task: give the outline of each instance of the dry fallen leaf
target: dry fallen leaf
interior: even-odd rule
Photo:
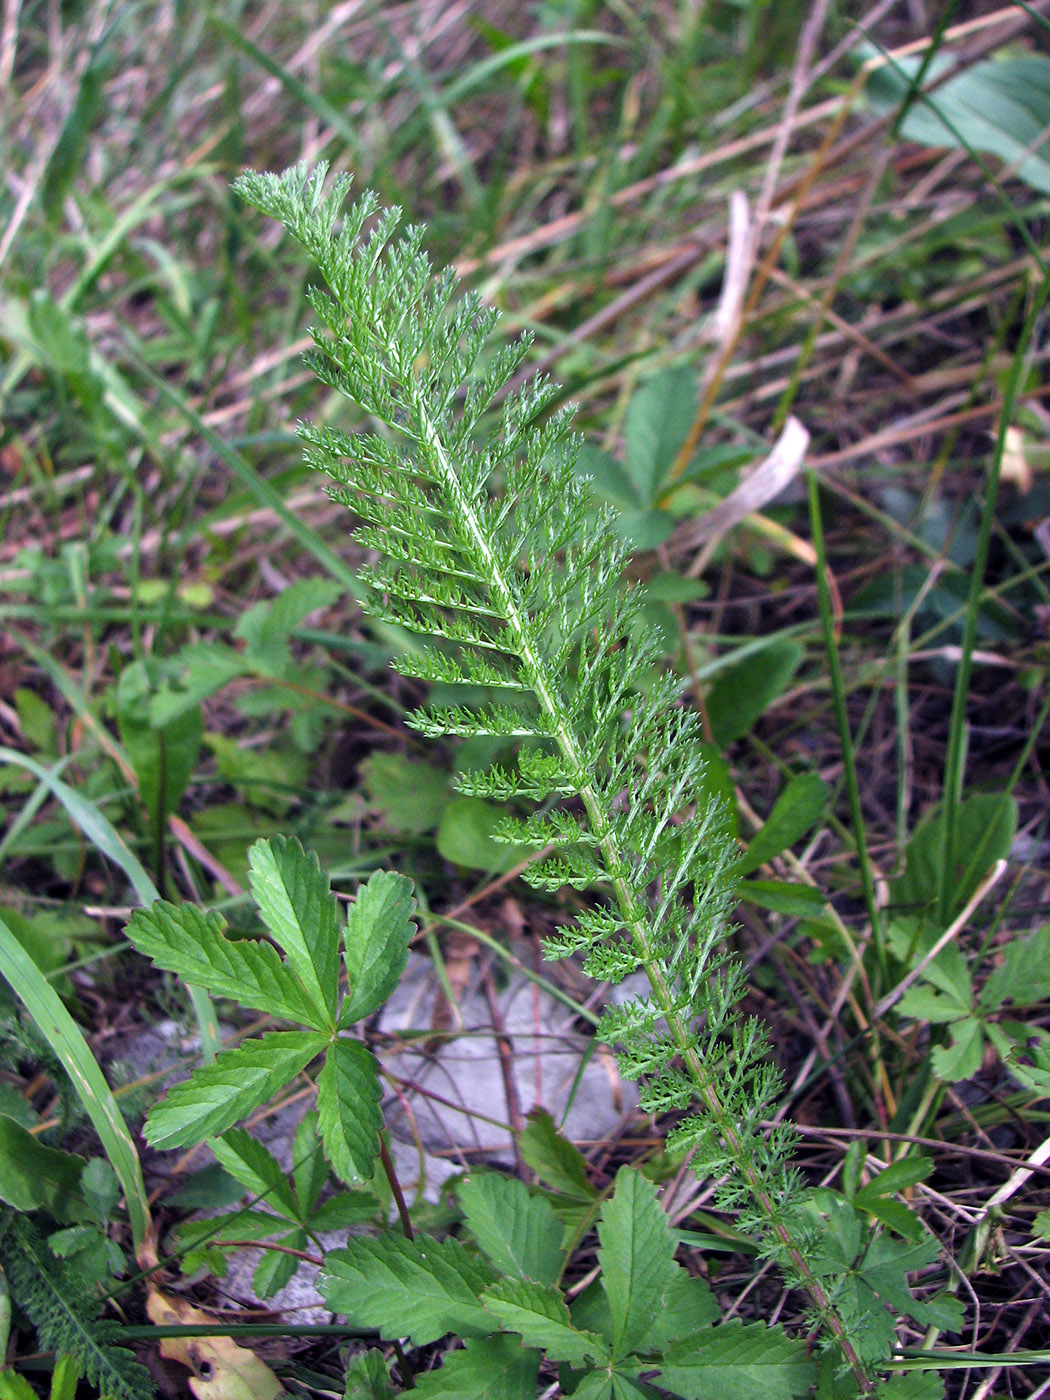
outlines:
[[[198,1400],[275,1400],[285,1392],[275,1373],[252,1351],[237,1344],[231,1337],[203,1337],[166,1338],[159,1343],[161,1356],[185,1366],[193,1372],[188,1385]],[[156,1326],[214,1326],[214,1318],[178,1298],[171,1298],[152,1287],[147,1302],[147,1313]]]

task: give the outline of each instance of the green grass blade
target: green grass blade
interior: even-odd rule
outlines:
[[[136,1252],[151,1231],[149,1206],[137,1151],[114,1097],[86,1040],[60,999],[4,921],[0,917],[0,972],[29,1012],[40,1031],[63,1064],[94,1127],[124,1192]]]

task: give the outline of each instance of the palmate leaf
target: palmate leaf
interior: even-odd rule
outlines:
[[[489,1338],[467,1339],[463,1349],[447,1352],[440,1367],[417,1377],[412,1394],[423,1400],[477,1400],[481,1395],[487,1400],[535,1400],[540,1353],[536,1350],[523,1348],[515,1337],[496,1336]]]
[[[816,1378],[816,1371],[803,1345],[791,1340],[778,1330],[766,1328],[763,1324],[746,1325],[732,1320],[710,1330],[700,1348],[690,1354],[669,1353],[659,1365],[659,1385],[686,1400],[753,1400],[758,1395],[764,1400],[789,1400],[808,1391]]]
[[[339,1026],[345,1028],[372,1014],[392,993],[406,965],[409,943],[417,931],[410,919],[413,910],[412,883],[407,877],[379,870],[359,891],[349,911],[344,938],[344,958],[349,989],[340,1009]]]
[[[391,1231],[378,1238],[353,1237],[344,1248],[328,1252],[318,1286],[331,1309],[346,1316],[351,1326],[377,1329],[384,1338],[409,1337],[415,1346],[426,1345],[451,1332],[461,1337],[485,1337],[493,1330],[492,1319],[478,1301],[481,1292],[495,1278],[491,1267],[472,1257],[458,1241],[417,1235],[412,1241]]]
[[[280,836],[254,843],[249,852],[249,883],[261,915],[316,1007],[324,1012],[326,1024],[335,1027],[338,990],[340,933],[338,908],[315,853],[306,853],[298,841]]]
[[[145,1134],[150,1146],[167,1148],[186,1147],[222,1133],[262,1105],[328,1047],[329,1039],[323,1032],[272,1032],[220,1053],[212,1064],[199,1067],[190,1079],[175,1086],[160,1103],[156,1104],[147,1116]]]
[[[379,1147],[381,1093],[378,1081],[376,1061],[366,1046],[354,1039],[337,1039],[330,1044],[325,1062],[317,1078],[318,1124],[327,1158],[339,1178],[351,1186],[372,1178]]]
[[[613,1196],[603,1204],[599,1226],[601,1278],[611,1313],[613,1354],[616,1358],[644,1348],[644,1343],[661,1313],[664,1297],[679,1270],[674,1260],[675,1245],[666,1215],[656,1200],[655,1187],[638,1171],[625,1165],[619,1169]]]
[[[241,1005],[320,1030],[327,1026],[324,1003],[316,1004],[291,968],[283,963],[276,949],[269,943],[253,940],[231,940],[224,935],[225,921],[216,911],[205,911],[192,904],[175,905],[159,900],[146,910],[136,910],[127,926],[127,936],[139,952],[151,959],[157,967],[174,973],[193,985],[206,987],[213,995],[234,999]]]
[[[592,1360],[601,1364],[609,1361],[608,1343],[598,1335],[576,1328],[565,1302],[557,1287],[522,1279],[504,1278],[485,1290],[481,1297],[486,1308],[504,1330],[520,1332],[526,1346],[542,1348],[549,1360],[563,1361],[578,1369]]]
[[[501,1273],[552,1284],[557,1281],[565,1257],[561,1244],[563,1229],[546,1198],[531,1194],[522,1181],[493,1172],[475,1173],[458,1185],[457,1194],[467,1225],[474,1234],[480,1247]]]

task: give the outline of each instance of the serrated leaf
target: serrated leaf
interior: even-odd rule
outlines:
[[[384,1003],[394,990],[406,966],[409,943],[417,931],[410,918],[414,908],[411,879],[391,872],[377,871],[360,889],[349,911],[344,938],[344,957],[349,988],[340,1009],[339,1025],[344,1028],[370,1015]]]
[[[646,1340],[647,1350],[662,1351],[674,1344],[682,1344],[695,1339],[708,1331],[721,1315],[718,1303],[708,1284],[702,1279],[678,1269],[671,1280],[651,1331]]]
[[[466,1222],[484,1252],[500,1273],[552,1284],[558,1279],[564,1258],[561,1242],[563,1230],[546,1199],[530,1193],[522,1181],[493,1172],[474,1173],[458,1185],[457,1194]]]
[[[192,904],[174,905],[160,900],[147,909],[135,910],[125,932],[138,951],[152,960],[155,965],[215,994],[282,1019],[322,1029],[328,1024],[295,973],[282,960],[273,945],[259,940],[233,940],[224,936],[225,920],[214,910],[205,911]]]
[[[379,1148],[381,1094],[375,1058],[365,1045],[358,1040],[340,1039],[331,1043],[323,1066],[317,1078],[318,1123],[326,1156],[337,1176],[349,1185],[356,1185],[371,1178]]]
[[[980,1001],[981,1008],[990,1011],[999,1009],[1008,1001],[1020,1007],[1031,1006],[1050,998],[1050,923],[1026,937],[1014,939],[1004,950],[1002,963],[992,971],[982,990]]]
[[[81,1182],[86,1163],[83,1157],[44,1144],[33,1134],[11,1117],[0,1115],[0,1200],[20,1211],[44,1210],[57,1221],[73,1220],[70,1209],[83,1204]]]
[[[482,1396],[487,1400],[535,1400],[540,1355],[537,1351],[523,1348],[515,1337],[467,1338],[463,1349],[446,1352],[439,1369],[428,1371],[417,1377],[412,1394],[423,1400],[478,1400]]]
[[[377,1329],[384,1338],[409,1337],[414,1346],[426,1345],[451,1332],[461,1337],[486,1337],[492,1330],[492,1320],[477,1299],[493,1278],[491,1267],[472,1257],[457,1240],[418,1235],[411,1241],[391,1230],[378,1238],[352,1237],[344,1248],[329,1252],[317,1286],[331,1309],[346,1316],[352,1327]]]
[[[827,902],[827,895],[819,889],[797,883],[769,880],[749,879],[741,882],[737,891],[739,898],[745,902],[792,917],[813,918],[821,914]]]
[[[779,639],[738,661],[732,663],[719,673],[709,691],[706,702],[714,741],[721,750],[748,732],[756,721],[786,688],[805,655],[802,646],[797,641]]]
[[[262,1256],[254,1271],[252,1281],[254,1290],[258,1297],[264,1299],[270,1298],[287,1285],[297,1272],[301,1262],[295,1255],[281,1250],[263,1250]],[[305,1230],[299,1229],[281,1236],[277,1242],[291,1250],[305,1251],[310,1243]]]
[[[791,778],[778,798],[769,817],[750,842],[748,850],[735,869],[739,875],[749,874],[793,845],[799,840],[820,820],[827,802],[829,786],[816,774],[806,773]]]
[[[646,509],[656,504],[666,477],[689,431],[696,413],[696,380],[694,372],[685,365],[664,369],[650,378],[634,393],[628,406],[624,424],[625,450],[624,470],[630,479],[639,504]]]
[[[503,1278],[483,1291],[481,1299],[489,1313],[503,1329],[520,1333],[526,1346],[541,1348],[549,1360],[562,1361],[577,1368],[582,1367],[590,1360],[600,1363],[609,1362],[608,1344],[598,1336],[576,1329],[561,1293],[552,1285],[541,1284],[528,1280]]]
[[[315,1206],[330,1171],[319,1139],[317,1110],[313,1109],[305,1114],[296,1131],[293,1149],[293,1176],[296,1200],[303,1218],[309,1216]]]
[[[297,580],[284,589],[272,600],[257,604],[243,613],[236,627],[236,635],[246,642],[245,658],[256,671],[273,676],[282,676],[291,659],[288,643],[290,633],[311,613],[330,606],[341,595],[342,587],[336,580],[315,577]]]
[[[973,1017],[952,1023],[952,1042],[947,1046],[934,1046],[931,1055],[931,1062],[935,1075],[946,1082],[953,1083],[972,1078],[979,1070],[983,1059],[984,1037],[981,1022]]]
[[[815,1379],[816,1370],[802,1345],[789,1339],[779,1330],[766,1328],[763,1324],[746,1325],[733,1321],[713,1328],[701,1347],[691,1355],[668,1354],[659,1368],[659,1385],[686,1400],[753,1400],[758,1395],[764,1400],[788,1400],[809,1390]]]
[[[881,1197],[889,1196],[927,1179],[934,1167],[930,1159],[920,1156],[911,1156],[891,1163],[877,1174],[869,1183],[857,1190],[852,1199],[855,1205],[866,1205]]]
[[[212,1064],[199,1067],[188,1081],[175,1085],[163,1100],[150,1110],[144,1130],[151,1147],[186,1147],[222,1133],[269,1100],[329,1044],[327,1036],[314,1032],[272,1032],[220,1053]]]
[[[587,1204],[596,1199],[597,1191],[588,1179],[586,1162],[580,1151],[558,1131],[550,1114],[541,1109],[532,1109],[528,1115],[528,1123],[519,1140],[519,1146],[524,1160],[546,1185],[556,1192]]]
[[[345,1386],[343,1400],[394,1400],[395,1393],[391,1384],[388,1365],[382,1353],[373,1349],[352,1358],[347,1364],[344,1380]]]
[[[654,1185],[637,1170],[625,1165],[618,1170],[613,1196],[602,1204],[599,1227],[601,1282],[609,1303],[613,1330],[611,1340],[614,1359],[643,1348],[677,1269],[674,1259],[675,1245],[667,1217],[657,1201]]]
[[[327,1024],[335,1027],[338,989],[340,928],[336,902],[314,852],[308,854],[297,840],[278,836],[254,843],[249,852],[249,882],[260,913],[319,1012],[325,1015]]]
[[[904,1016],[933,1024],[946,1024],[968,1017],[971,1009],[968,1003],[960,1003],[957,998],[941,993],[926,986],[914,985],[906,990],[899,1003],[899,1011]]]
[[[283,1169],[267,1148],[244,1129],[232,1128],[221,1136],[210,1140],[209,1145],[218,1162],[251,1193],[280,1214],[291,1220],[298,1220],[299,1215],[289,1182]]]

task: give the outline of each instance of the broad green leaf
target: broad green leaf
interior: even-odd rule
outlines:
[[[373,805],[378,808],[386,828],[398,834],[419,835],[432,830],[438,825],[444,808],[451,799],[448,773],[437,767],[401,754],[374,751],[359,766],[363,787]]]
[[[352,1358],[347,1364],[344,1380],[345,1386],[343,1400],[394,1400],[395,1393],[390,1380],[389,1369],[381,1351],[370,1350]]]
[[[249,853],[249,884],[263,918],[317,1008],[325,1013],[327,1025],[335,1026],[338,989],[340,928],[336,902],[315,853],[306,853],[298,840],[278,836],[254,843]]]
[[[202,702],[249,669],[243,655],[227,645],[217,642],[196,642],[185,646],[168,661],[166,670],[180,681],[178,690],[162,683],[153,695],[149,707],[149,721],[155,728],[163,728],[188,711],[199,708]]]
[[[697,1338],[719,1320],[721,1313],[718,1302],[706,1281],[678,1268],[671,1281],[646,1342],[647,1349],[662,1351],[673,1344],[681,1344]]]
[[[298,1270],[301,1261],[295,1255],[279,1250],[264,1250],[261,1258],[253,1273],[252,1284],[257,1296],[264,1299],[271,1297],[290,1282]],[[307,1233],[301,1228],[280,1236],[277,1242],[291,1250],[306,1251],[310,1242]]]
[[[789,1339],[780,1331],[757,1324],[746,1325],[735,1321],[718,1325],[705,1336],[702,1346],[689,1354],[669,1353],[659,1367],[658,1385],[688,1400],[754,1400],[758,1395],[764,1400],[787,1400],[807,1392],[815,1381],[816,1371],[802,1344]]]
[[[313,1209],[308,1221],[310,1229],[316,1233],[346,1229],[350,1226],[384,1218],[384,1208],[371,1190],[354,1190],[341,1192],[329,1198]],[[324,1157],[319,1148],[317,1155]]]
[[[891,1163],[877,1174],[869,1183],[858,1190],[852,1198],[854,1204],[867,1204],[879,1197],[891,1195],[927,1179],[934,1167],[930,1159],[920,1156],[911,1156]]]
[[[596,1199],[597,1192],[588,1177],[586,1162],[580,1151],[558,1131],[550,1114],[540,1108],[529,1111],[527,1125],[519,1140],[519,1146],[524,1160],[546,1185],[556,1192],[587,1204]]]
[[[0,918],[0,977],[6,980],[70,1076],[81,1101],[124,1192],[136,1250],[149,1235],[151,1228],[149,1206],[137,1151],[119,1107],[92,1052],[60,998]]]
[[[734,662],[718,673],[707,695],[707,709],[714,741],[721,750],[747,733],[755,723],[784,691],[801,663],[804,653],[802,646],[793,640],[779,639],[739,661]]]
[[[76,1205],[82,1206],[78,1218],[83,1218],[83,1200],[81,1179],[86,1163],[84,1158],[46,1145],[12,1118],[0,1115],[0,1199],[20,1211],[45,1210],[54,1220],[63,1221],[77,1218]]]
[[[379,1146],[381,1092],[375,1058],[365,1045],[354,1039],[338,1039],[330,1043],[325,1062],[317,1078],[318,1122],[326,1156],[337,1176],[347,1184],[356,1185],[372,1177]]]
[[[605,1372],[591,1371],[586,1374],[578,1387],[572,1392],[573,1400],[613,1400],[613,1385],[611,1377]]]
[[[315,1004],[294,972],[282,960],[271,943],[260,940],[236,940],[225,937],[226,921],[216,912],[188,904],[175,905],[159,900],[148,910],[136,910],[126,928],[127,936],[140,953],[150,958],[156,966],[206,988],[215,996],[230,998],[241,1005],[317,1029],[327,1028],[322,1008]]]
[[[384,1003],[396,987],[407,963],[408,947],[417,930],[410,917],[414,909],[411,880],[394,872],[378,871],[359,890],[349,911],[344,936],[344,957],[349,988],[340,1009],[339,1026],[346,1027],[370,1015]]]
[[[330,579],[313,577],[298,580],[286,587],[272,600],[254,605],[241,616],[235,633],[246,642],[245,660],[258,672],[277,677],[281,676],[291,661],[289,642],[290,633],[311,613],[330,606],[343,593],[340,584]]]
[[[802,884],[770,880],[749,879],[742,881],[737,890],[738,897],[745,902],[789,916],[809,918],[818,917],[827,903],[827,896],[822,890]]]
[[[199,707],[189,707],[161,726],[154,725],[150,712],[151,701],[157,688],[153,677],[158,668],[145,660],[125,666],[117,686],[117,718],[120,735],[138,782],[139,794],[153,828],[163,827],[169,815],[176,810],[196,767],[203,739],[203,724]]]
[[[523,1348],[517,1338],[498,1336],[466,1339],[463,1349],[445,1352],[440,1368],[428,1371],[417,1377],[412,1394],[423,1400],[516,1400],[536,1400],[540,1352]]]
[[[507,872],[533,854],[532,848],[497,841],[494,836],[506,816],[501,808],[479,797],[461,796],[449,802],[442,813],[436,842],[439,853],[447,860],[455,864],[495,874]]]
[[[697,406],[697,385],[694,372],[689,367],[679,366],[666,369],[648,379],[631,398],[624,423],[625,450],[624,469],[630,479],[640,505],[647,508],[656,504],[670,469],[693,423]]]
[[[296,1131],[293,1149],[293,1176],[296,1198],[302,1218],[310,1215],[316,1205],[329,1173],[329,1167],[322,1148],[319,1136],[317,1110],[313,1109],[304,1115]]]
[[[953,1083],[972,1078],[980,1069],[983,1057],[984,1037],[980,1021],[972,1017],[952,1023],[952,1040],[948,1046],[935,1046],[930,1054],[934,1073],[943,1081]]]
[[[647,504],[639,495],[634,483],[620,462],[595,444],[585,440],[581,445],[575,468],[576,474],[589,480],[593,490],[605,500],[623,510],[641,513]]]
[[[346,1316],[351,1327],[377,1329],[384,1338],[409,1337],[414,1346],[426,1345],[451,1332],[461,1337],[485,1337],[492,1331],[492,1319],[477,1299],[494,1277],[490,1266],[472,1257],[457,1240],[418,1235],[412,1241],[392,1230],[376,1238],[352,1237],[344,1248],[329,1252],[317,1286],[331,1309]]]
[[[299,1215],[287,1176],[277,1161],[266,1147],[245,1130],[233,1127],[221,1136],[210,1140],[209,1145],[218,1162],[251,1193],[280,1214],[292,1220],[297,1220]]]
[[[980,1003],[983,1010],[999,1010],[1008,1001],[1019,1007],[1031,1006],[1050,998],[1050,923],[1027,936],[1014,938],[1001,952],[1002,962],[990,974],[981,992]]]
[[[931,92],[928,99],[919,97],[910,108],[900,129],[902,139],[929,146],[971,150],[996,156],[1012,168],[1014,176],[1044,194],[1050,194],[1050,160],[1044,134],[1050,123],[1050,61],[1044,53],[1029,53],[991,59],[965,67]],[[877,110],[889,112],[899,107],[917,73],[921,58],[905,57],[881,66],[869,76],[865,93]],[[951,60],[938,56],[927,66],[925,83],[934,82],[950,66]]]
[[[916,1299],[908,1286],[907,1275],[934,1263],[940,1252],[938,1242],[930,1236],[915,1244],[899,1241],[886,1234],[879,1234],[872,1242],[866,1252],[859,1271],[866,1285],[894,1309],[909,1316],[921,1324],[936,1326],[948,1331],[957,1331],[962,1324],[963,1308],[958,1299],[943,1295],[924,1300]]]
[[[899,1003],[900,1015],[934,1024],[945,1024],[969,1017],[971,1010],[970,1004],[960,1002],[957,998],[934,990],[927,986],[913,985],[906,990]]]
[[[213,1063],[196,1069],[190,1079],[174,1086],[163,1100],[151,1109],[144,1128],[150,1146],[166,1148],[191,1146],[222,1133],[269,1100],[329,1045],[328,1037],[320,1032],[273,1032],[221,1052]]]
[[[601,1364],[609,1361],[608,1344],[600,1337],[576,1328],[561,1293],[553,1286],[520,1279],[503,1278],[483,1291],[481,1298],[490,1315],[496,1319],[502,1329],[521,1333],[526,1346],[541,1348],[549,1360],[563,1361],[579,1369],[592,1360]]]
[[[793,845],[805,835],[820,820],[825,808],[829,792],[828,786],[817,774],[805,773],[791,778],[778,798],[768,819],[750,842],[748,849],[736,869],[739,875],[749,874]]]
[[[565,1257],[561,1245],[563,1230],[546,1199],[530,1193],[522,1181],[493,1172],[477,1172],[459,1183],[457,1194],[466,1222],[483,1251],[502,1274],[553,1284],[557,1281]]]
[[[997,860],[1008,855],[1016,831],[1018,806],[1012,798],[992,793],[971,793],[962,799],[956,810],[955,852],[948,884],[953,894],[953,910],[962,907]],[[910,913],[920,914],[939,898],[941,871],[947,859],[944,812],[937,808],[920,822],[908,842],[903,873],[888,883],[892,904]]]
[[[638,1350],[642,1350],[678,1267],[674,1261],[675,1245],[667,1217],[657,1201],[654,1185],[637,1170],[625,1165],[618,1170],[613,1196],[603,1203],[598,1231],[602,1286],[608,1299],[613,1329],[611,1340],[614,1359]]]

